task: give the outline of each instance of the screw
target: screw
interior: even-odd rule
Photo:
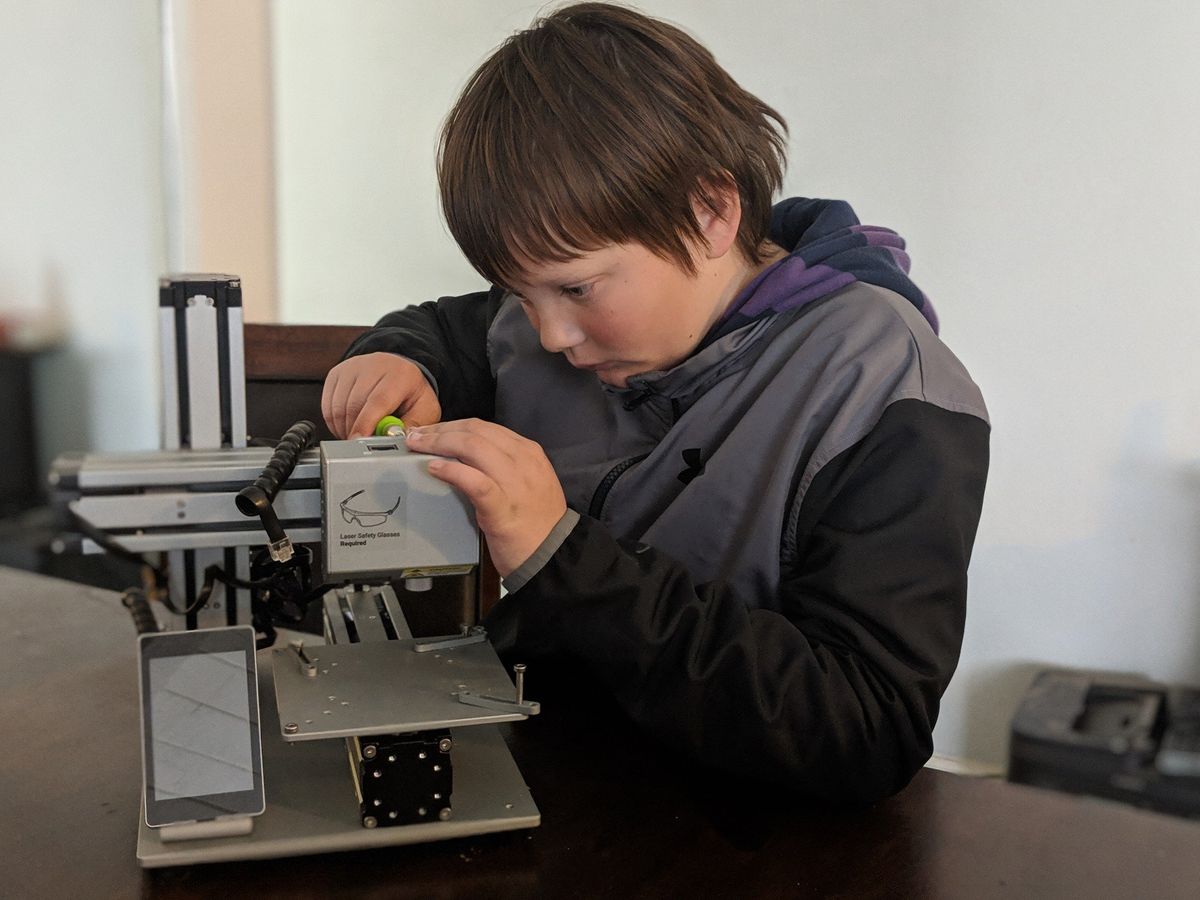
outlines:
[[[294,734],[298,732],[299,728],[298,724],[293,722],[289,722],[284,725],[284,733],[289,734]]]
[[[443,821],[447,821],[451,818],[452,812],[450,807],[444,807],[439,811],[438,816],[439,820]]]
[[[439,740],[438,747],[439,751],[443,753],[449,753],[452,747],[452,742],[450,738],[446,737]]]
[[[524,685],[524,679],[526,668],[525,664],[518,663],[514,665],[513,669],[515,678],[516,703],[520,705],[523,701]]]
[[[371,816],[367,816],[363,818],[363,823],[364,827],[369,828],[373,828],[377,827],[377,821],[375,817]]]
[[[374,759],[377,753],[377,749],[375,745],[368,744],[363,747],[362,754],[365,759]]]
[[[423,816],[427,815],[427,809],[424,807],[419,807],[417,813],[418,811],[418,815]]]

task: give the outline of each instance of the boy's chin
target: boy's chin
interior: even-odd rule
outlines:
[[[602,371],[595,372],[596,377],[604,384],[610,386],[620,389],[627,388],[628,374],[620,371]]]

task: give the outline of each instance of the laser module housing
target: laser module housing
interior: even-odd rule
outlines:
[[[409,452],[401,437],[377,437],[321,443],[323,562],[327,579],[385,580],[394,576],[409,578],[468,573],[479,562],[479,539],[471,505],[460,493],[427,473],[429,456]]]

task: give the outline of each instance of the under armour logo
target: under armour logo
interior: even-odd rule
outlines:
[[[682,456],[687,468],[678,474],[678,480],[686,485],[705,471],[705,464],[703,460],[703,451],[699,448],[692,448],[682,451]]]

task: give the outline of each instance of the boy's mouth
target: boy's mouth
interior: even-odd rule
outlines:
[[[580,369],[594,372],[598,372],[613,366],[613,362],[603,361],[604,360],[591,362],[583,361],[568,357],[568,360],[573,367]]]

